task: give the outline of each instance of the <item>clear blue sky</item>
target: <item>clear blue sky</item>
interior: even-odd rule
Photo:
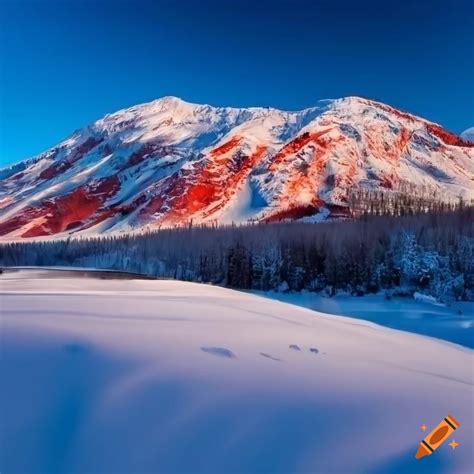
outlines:
[[[1,113],[0,160],[3,165],[40,153],[74,131],[109,112],[166,95],[175,95],[192,102],[239,106],[257,105],[296,109],[313,105],[318,99],[360,95],[380,100],[438,122],[457,133],[474,124],[474,9],[472,0],[420,0],[416,1],[346,0],[303,1],[255,0],[205,0],[143,1],[1,0],[1,71]]]

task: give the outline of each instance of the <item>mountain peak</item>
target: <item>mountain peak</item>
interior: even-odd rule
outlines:
[[[474,127],[470,127],[462,132],[460,136],[465,140],[472,142],[474,142]]]
[[[157,99],[151,102],[152,103],[157,104],[161,104],[167,106],[171,105],[184,104],[189,104],[189,103],[178,97],[169,95],[170,96],[164,96]]]
[[[163,96],[155,100],[158,100],[156,101],[171,102],[185,102],[180,97],[169,95],[165,96]]]

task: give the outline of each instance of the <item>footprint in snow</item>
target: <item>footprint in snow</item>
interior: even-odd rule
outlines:
[[[281,361],[281,359],[271,356],[270,354],[264,353],[261,352],[260,355],[266,358],[268,358],[275,361]]]
[[[301,351],[300,347],[299,346],[295,344],[291,344],[290,346],[289,344],[289,348],[293,350],[300,351]]]
[[[227,358],[236,358],[236,355],[231,351],[225,348],[217,347],[201,347],[201,351],[217,356]]]

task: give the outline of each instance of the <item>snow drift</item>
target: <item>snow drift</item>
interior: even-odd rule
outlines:
[[[2,343],[0,404],[1,472],[90,472],[99,473],[122,472],[281,472],[350,473],[401,472],[466,473],[472,471],[473,415],[473,352],[454,345],[350,319],[324,315],[298,307],[216,287],[172,281],[130,281],[68,278],[55,279],[30,275],[19,278],[5,275],[1,279]],[[454,436],[459,445],[455,451],[444,444],[435,454],[417,461],[413,456],[423,435],[420,425],[434,426],[450,412],[462,424]]]

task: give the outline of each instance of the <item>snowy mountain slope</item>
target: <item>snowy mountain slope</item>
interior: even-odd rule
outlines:
[[[453,345],[351,319],[324,315],[290,305],[216,287],[172,281],[130,281],[53,277],[42,271],[43,275],[0,276],[2,351],[0,374],[4,382],[0,395],[1,464],[5,472],[226,472],[399,473],[403,472],[464,473],[472,472],[473,415],[473,352]],[[416,448],[424,435],[419,426],[425,424],[431,429],[450,412],[461,424],[453,437],[460,445],[454,452],[446,443],[431,456],[415,461]]]
[[[147,226],[173,226],[190,222],[266,220],[347,214],[348,191],[354,186],[399,191],[407,188],[444,199],[474,198],[474,149],[472,144],[448,132],[437,125],[380,103],[355,97],[320,102],[316,107],[297,112],[287,112],[265,108],[236,109],[190,104],[173,97],[165,98],[116,112],[75,133],[57,146],[36,157],[0,171],[0,235],[8,237],[29,237],[81,232],[97,233],[135,229]]]
[[[474,142],[474,127],[471,127],[462,132],[460,136],[465,140],[469,141]]]

